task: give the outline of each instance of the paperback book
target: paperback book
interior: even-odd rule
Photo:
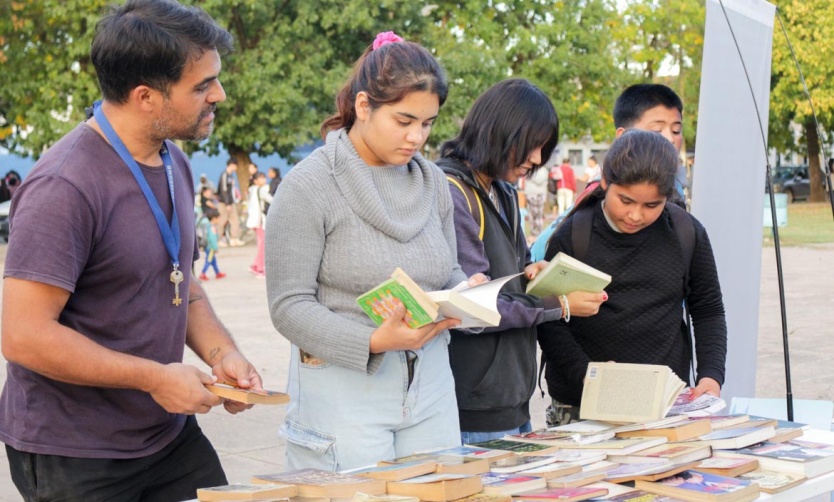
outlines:
[[[634,364],[607,362],[590,362],[584,381],[580,410],[580,418],[629,423],[656,420],[664,418],[686,384],[676,376],[669,367],[660,365]]]
[[[252,484],[233,484],[229,485],[197,489],[197,496],[200,501],[208,502],[223,501],[246,501],[263,499],[268,498],[287,498],[295,496],[297,492],[296,486],[290,485],[274,485]]]
[[[516,455],[516,456],[494,462],[490,467],[490,472],[497,473],[512,473],[553,464],[557,459],[550,456],[538,456],[534,455],[524,456]]]
[[[773,427],[759,427],[761,428],[737,429],[721,429],[699,437],[686,443],[693,444],[708,445],[715,450],[723,450],[744,448],[765,441],[774,436],[775,431]]]
[[[489,471],[489,458],[484,458],[466,457],[458,455],[425,453],[419,453],[409,456],[387,461],[382,461],[377,464],[380,466],[384,466],[410,464],[416,462],[431,462],[435,464],[434,472],[442,474],[466,474],[468,475],[481,474]]]
[[[834,451],[830,450],[806,447],[791,443],[775,443],[765,442],[765,443],[733,451],[734,454],[742,455],[757,459],[763,469],[800,474],[810,478],[816,477],[834,470]]]
[[[231,385],[222,383],[206,385],[207,390],[220,397],[230,400],[248,404],[284,404],[290,402],[290,396],[284,393],[262,389],[245,389]]]
[[[585,487],[561,488],[549,488],[522,493],[513,497],[516,502],[544,502],[548,501],[563,502],[574,502],[591,499],[595,497],[603,496],[608,494],[608,489],[599,487],[583,486]]]
[[[691,417],[700,416],[710,416],[726,407],[726,402],[719,397],[708,394],[703,394],[693,400],[690,399],[690,388],[685,388],[677,398],[668,413],[671,415],[683,415]]]
[[[619,437],[655,437],[660,436],[665,437],[669,442],[684,441],[712,432],[712,428],[710,422],[705,420],[699,421],[692,421],[686,420],[684,421],[667,426],[657,427],[651,427],[646,429],[620,432],[615,433]]]
[[[386,482],[381,480],[365,478],[349,474],[336,473],[314,469],[301,469],[280,473],[255,475],[250,482],[254,484],[290,484],[296,486],[298,496],[309,497],[348,498],[359,492],[375,495],[380,495],[386,493]]]
[[[402,268],[396,268],[390,278],[357,298],[357,303],[378,326],[392,313],[395,306],[394,299],[400,300],[406,308],[405,322],[412,328],[417,328],[444,318],[452,318],[461,320],[460,328],[485,327],[498,326],[501,317],[497,310],[497,297],[500,290],[506,283],[521,274],[512,275],[470,287],[465,282],[452,289],[432,292],[425,292]]]
[[[759,496],[759,486],[749,481],[693,471],[684,471],[676,475],[656,482],[639,480],[635,481],[635,488],[649,492],[665,495],[693,502],[743,502],[753,500]]]
[[[759,468],[759,464],[758,460],[751,458],[737,456],[737,457],[714,457],[706,459],[697,465],[694,470],[730,477],[736,477],[742,474],[753,471]]]
[[[417,497],[422,501],[437,502],[445,502],[473,495],[481,491],[482,487],[481,478],[477,476],[450,474],[431,474],[398,481],[388,481],[387,486],[388,494],[412,496]]]
[[[601,292],[612,280],[611,276],[592,267],[560,251],[544,269],[539,272],[535,279],[528,283],[526,293],[541,297],[567,294],[574,291]]]
[[[535,476],[530,476],[518,474],[507,474],[489,473],[481,475],[481,479],[484,493],[493,494],[515,495],[534,490],[545,488],[548,482],[543,478]]]
[[[479,448],[483,448],[507,452],[511,452],[522,455],[546,455],[557,452],[560,448],[546,445],[499,439],[492,440],[470,444],[469,446],[473,446]]]
[[[807,479],[804,475],[758,469],[753,471],[739,475],[738,478],[756,483],[762,492],[769,493],[776,493],[784,491],[801,483]]]

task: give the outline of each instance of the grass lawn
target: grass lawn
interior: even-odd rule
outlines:
[[[788,217],[787,226],[779,228],[780,242],[782,246],[799,246],[811,244],[834,243],[834,217],[831,206],[828,202],[820,203],[797,202],[788,205]],[[768,246],[773,246],[773,238],[771,229],[766,227],[763,231],[763,243]]]

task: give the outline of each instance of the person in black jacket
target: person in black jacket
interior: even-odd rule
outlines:
[[[451,194],[455,209],[458,261],[466,274],[483,273],[493,278],[524,272],[526,278],[515,278],[505,285],[497,301],[502,322],[495,328],[486,328],[479,333],[453,329],[449,350],[451,366],[455,379],[462,439],[464,443],[483,441],[530,430],[529,400],[535,388],[537,370],[536,353],[536,326],[543,322],[560,319],[567,311],[561,303],[567,301],[572,316],[594,315],[604,300],[604,293],[575,292],[562,298],[554,297],[540,298],[524,293],[527,279],[532,279],[545,263],[532,264],[521,226],[517,192],[514,187],[519,178],[539,168],[555,149],[558,138],[558,117],[550,101],[543,92],[526,80],[509,79],[495,85],[478,98],[469,112],[458,136],[442,145],[439,164],[449,177]]]
[[[611,275],[613,279],[607,290],[609,298],[595,317],[545,323],[539,327],[539,341],[547,363],[546,380],[557,414],[551,422],[555,424],[576,419],[576,411],[569,408],[579,406],[588,363],[603,361],[668,365],[683,381],[688,382],[692,351],[687,330],[682,329],[683,303],[686,298],[693,322],[697,365],[693,398],[705,393],[719,395],[724,381],[727,335],[724,309],[715,261],[706,230],[695,218],[684,212],[694,225],[695,241],[686,285],[687,270],[681,241],[676,234],[670,211],[681,209],[670,206],[678,163],[677,148],[658,133],[634,129],[625,132],[612,144],[606,156],[600,186],[580,202],[575,211],[558,229],[548,244],[545,259],[551,259],[558,252],[574,255],[573,221],[581,211],[593,211],[587,255],[580,258],[587,264]]]

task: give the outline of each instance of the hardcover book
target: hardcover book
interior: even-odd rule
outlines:
[[[607,362],[591,362],[588,366],[581,399],[580,418],[629,423],[663,419],[686,384],[676,376],[669,367],[660,365],[634,364]]]
[[[481,480],[479,476],[448,474],[431,474],[398,481],[388,481],[387,486],[388,494],[414,496],[423,501],[436,502],[445,502],[469,496],[480,492],[482,488]]]
[[[284,393],[261,389],[245,389],[227,384],[218,383],[206,385],[207,390],[218,396],[230,400],[250,404],[284,404],[290,402],[290,396]]]
[[[274,485],[252,484],[232,484],[228,485],[214,487],[197,489],[197,496],[200,501],[210,502],[219,501],[237,501],[241,500],[246,501],[263,499],[268,498],[286,498],[295,496],[297,492],[296,486],[290,485]]]
[[[742,502],[754,500],[759,494],[759,486],[749,481],[693,471],[685,471],[677,475],[654,482],[638,480],[635,483],[635,488],[649,492],[665,495],[693,502]]]
[[[544,269],[539,272],[535,279],[529,282],[526,289],[526,293],[541,297],[557,295],[564,295],[574,291],[601,292],[612,280],[611,276],[592,267],[566,254],[559,252]]]
[[[355,493],[360,492],[372,495],[381,495],[386,493],[385,481],[361,477],[349,474],[336,473],[314,469],[302,469],[280,473],[255,475],[252,479],[253,484],[291,484],[296,486],[298,496],[309,497],[345,498],[352,497]]]

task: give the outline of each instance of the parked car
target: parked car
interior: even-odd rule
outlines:
[[[10,209],[11,201],[6,201],[1,203],[0,204],[0,237],[4,242],[8,242],[9,230],[9,213]]]
[[[801,165],[799,166],[784,166],[778,167],[772,177],[772,182],[774,189],[774,193],[786,193],[789,202],[807,199],[810,195],[810,183],[808,165]]]

